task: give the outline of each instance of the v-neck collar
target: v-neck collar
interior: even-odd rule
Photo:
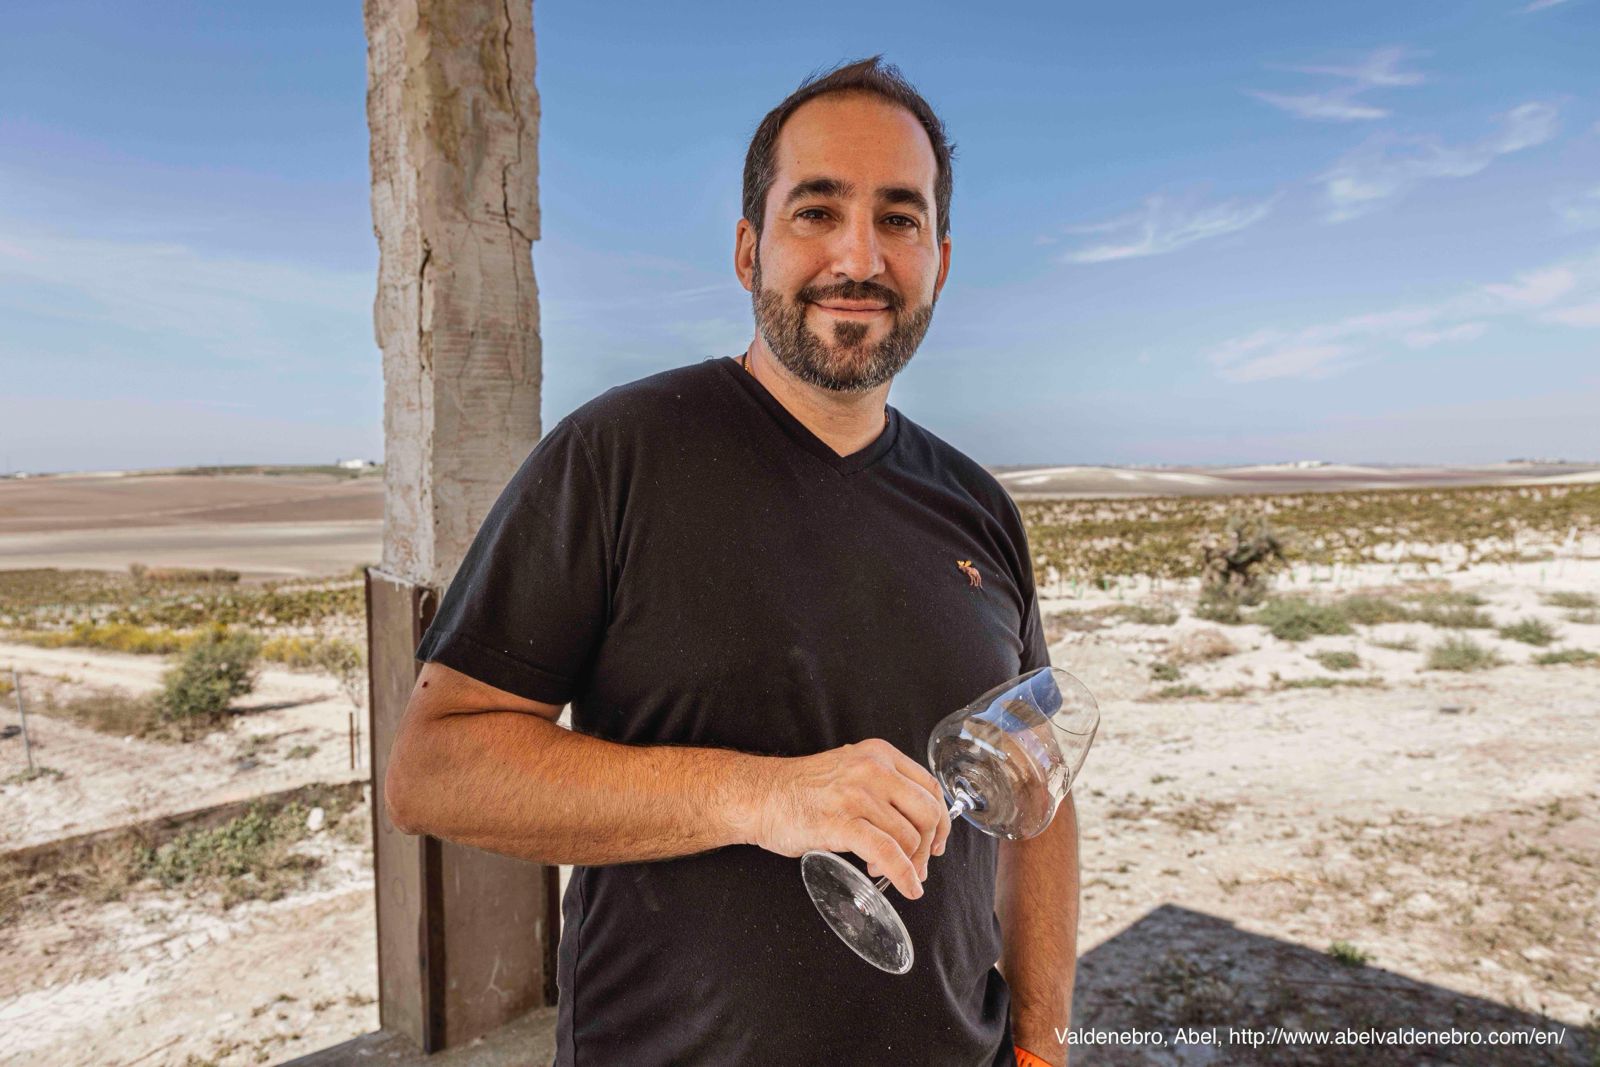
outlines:
[[[885,427],[874,440],[858,451],[842,457],[797,418],[750,373],[741,366],[738,356],[712,360],[766,411],[777,428],[797,444],[842,475],[849,475],[870,467],[891,450],[900,431],[900,415],[893,407],[886,405],[888,420]]]

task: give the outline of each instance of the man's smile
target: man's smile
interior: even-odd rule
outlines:
[[[813,305],[826,312],[842,318],[853,319],[866,319],[887,311],[886,305],[864,304],[859,304],[847,302],[815,302]]]

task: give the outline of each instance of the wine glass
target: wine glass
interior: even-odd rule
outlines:
[[[1062,669],[1044,666],[1003,683],[937,723],[928,742],[928,764],[950,798],[949,818],[963,817],[979,829],[994,836],[1015,840],[1035,836],[1047,828],[1076,779],[1099,726],[1098,704],[1083,683]],[[813,902],[833,930],[863,959],[892,974],[908,973],[914,960],[913,945],[905,926],[883,892],[890,882],[886,875],[873,882],[856,867],[835,853],[813,849],[802,856],[802,876]]]

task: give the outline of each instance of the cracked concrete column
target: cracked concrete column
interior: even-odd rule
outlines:
[[[426,1052],[460,1046],[554,1000],[554,965],[558,918],[556,870],[444,841],[399,833],[387,819],[382,794],[389,749],[416,677],[415,645],[494,499],[539,437],[540,349],[531,242],[538,237],[535,59],[530,0],[365,0],[373,220],[381,254],[374,320],[385,380],[385,512],[382,566],[368,571],[367,592],[373,728],[370,733],[379,968],[379,1013],[384,1036],[400,1033]]]
[[[441,590],[447,585],[493,500],[540,435],[541,368],[537,292],[529,248],[538,235],[536,131],[539,117],[531,4],[526,0],[367,0],[364,6],[369,46],[368,115],[371,138],[372,210],[381,255],[374,325],[384,361],[386,491],[383,570]]]

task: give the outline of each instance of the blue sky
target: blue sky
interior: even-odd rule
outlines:
[[[939,109],[957,143],[952,274],[923,347],[893,389],[891,403],[984,463],[1216,463],[1290,460],[1479,462],[1530,456],[1600,457],[1600,0],[1508,0],[1475,3],[1213,4],[554,4],[536,6],[543,238],[533,249],[544,328],[546,426],[608,386],[689,361],[741,352],[751,335],[749,302],[730,265],[744,147],[757,120],[813,69],[882,51]],[[9,4],[0,70],[0,469],[61,470],[199,463],[302,462],[381,454],[381,366],[369,313],[377,259],[368,199],[364,42],[358,3],[126,4],[22,1]]]

